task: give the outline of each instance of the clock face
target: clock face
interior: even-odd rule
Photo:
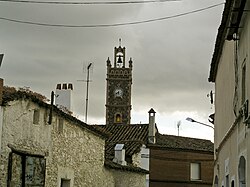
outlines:
[[[116,97],[122,97],[123,93],[122,89],[121,88],[117,88],[116,90],[115,88],[114,95]]]

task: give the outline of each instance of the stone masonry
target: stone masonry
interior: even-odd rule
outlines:
[[[7,186],[9,180],[9,186],[15,185],[14,180],[18,180],[18,172],[14,169],[15,163],[14,156],[10,157],[11,153],[16,153],[22,156],[27,156],[27,162],[32,166],[30,170],[31,176],[33,171],[43,171],[42,165],[42,161],[36,162],[31,160],[37,158],[44,159],[46,163],[44,179],[34,179],[39,182],[44,181],[43,187],[60,187],[62,182],[66,181],[68,187],[97,187],[102,186],[107,187],[118,186],[130,186],[139,187],[145,185],[145,173],[127,171],[122,169],[111,169],[104,166],[105,159],[104,155],[105,145],[105,136],[96,132],[85,124],[84,126],[75,118],[56,109],[53,112],[52,124],[48,124],[50,104],[35,102],[28,98],[20,98],[10,101],[2,107],[3,112],[1,145],[0,154],[0,186]],[[32,169],[33,163],[41,163]],[[10,169],[12,172],[12,179],[10,179]],[[32,159],[28,158],[31,155]],[[31,178],[30,181],[34,180]]]

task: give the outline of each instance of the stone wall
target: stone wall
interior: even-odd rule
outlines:
[[[115,182],[115,187],[145,187],[146,185],[146,175],[144,174],[136,173],[132,172],[128,172],[112,170],[113,176],[114,174]]]
[[[32,102],[28,101],[21,100],[17,101],[10,102],[8,106],[3,107],[3,117],[2,136],[0,156],[0,186],[7,186],[8,166],[8,162],[10,153],[14,150],[19,151],[25,154],[36,155],[47,157],[49,154],[51,147],[51,133],[52,126],[49,125],[45,125],[46,115],[46,110],[40,110],[40,119],[38,124],[33,124],[33,114],[35,109],[40,109],[40,107]]]
[[[50,126],[47,122],[48,116],[48,111],[44,108],[42,108],[30,101],[26,100],[16,101],[10,103],[9,106],[4,107],[4,113],[0,163],[0,186],[7,186],[8,166],[9,155],[13,150],[23,154],[40,156],[46,159],[46,163],[45,186],[50,187],[59,187],[62,179],[71,179],[70,183],[72,187],[91,186],[99,186],[103,185],[108,186],[113,186],[114,180],[112,173],[107,171],[104,167],[104,149],[105,139],[95,134],[86,128],[82,127],[63,118],[54,113],[52,123]],[[38,119],[38,124],[33,124],[34,110],[39,111]]]
[[[47,186],[56,186],[60,187],[61,179],[66,179],[70,180],[70,187],[95,186],[113,186],[114,181],[112,175],[105,170],[104,165],[104,153],[105,139],[95,135],[87,129],[75,124],[67,120],[63,119],[59,116],[55,116],[53,121],[54,127],[52,133],[53,148],[52,149],[51,160],[48,160],[48,165],[47,170],[50,174],[47,178],[46,182]]]
[[[45,183],[44,187],[61,187],[61,182],[65,182],[71,187],[101,187],[125,186],[136,187],[145,186],[145,174],[133,172],[110,169],[104,168],[104,155],[105,139],[87,128],[80,125],[75,121],[67,119],[54,111],[53,115],[52,124],[48,125],[49,110],[34,103],[28,100],[9,101],[8,105],[3,107],[3,113],[2,134],[0,154],[0,186],[7,186],[9,158],[12,158],[12,173],[13,177],[12,183],[14,186],[18,184],[13,178],[17,181],[20,174],[15,167],[20,167],[21,162],[17,162],[22,158],[26,158],[30,168],[28,172],[32,183],[32,172],[37,171],[37,166],[44,167],[39,169],[40,172],[45,171],[39,176],[44,176],[44,179],[36,179],[37,182]],[[33,167],[34,163],[39,165]],[[44,159],[46,164],[45,168]],[[20,183],[21,179],[18,182]]]

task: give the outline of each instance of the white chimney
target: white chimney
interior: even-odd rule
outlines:
[[[71,83],[67,84],[65,83],[63,84],[57,84],[56,91],[55,95],[56,93],[55,102],[56,106],[64,108],[64,106],[67,110],[71,111],[72,110],[71,101],[71,97],[73,89],[73,85]]]
[[[156,113],[153,109],[152,107],[148,113],[149,113],[149,120],[148,135],[148,143],[152,143],[152,144],[156,143],[156,139],[155,136],[156,132],[155,121],[155,113]]]
[[[125,160],[125,153],[124,144],[116,144],[115,149],[115,156],[113,160],[113,162],[117,163],[121,165],[127,165],[127,162]]]

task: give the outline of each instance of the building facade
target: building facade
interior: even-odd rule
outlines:
[[[86,187],[91,186],[95,187],[104,186],[110,187],[115,186],[145,186],[146,171],[137,167],[123,166],[105,159],[105,141],[109,135],[93,127],[86,124],[69,114],[64,112],[53,105],[48,104],[44,101],[44,97],[32,92],[17,91],[13,88],[4,89],[3,102],[1,106],[1,120],[0,169],[0,186],[15,187],[33,186],[46,187]]]
[[[250,89],[250,65],[249,58],[250,50],[249,46],[250,40],[249,36],[250,32],[250,18],[249,16],[250,0],[227,0],[225,4],[224,10],[220,27],[219,28],[210,70],[209,81],[215,83],[215,137],[214,142],[215,152],[214,181],[214,186],[219,187],[223,186],[225,187],[234,186],[245,187],[250,185],[250,151],[249,147],[250,143],[249,131],[250,125],[249,109]]]
[[[108,58],[107,63],[107,76],[106,81],[107,79],[106,96],[106,125],[113,124],[130,124],[131,112],[131,97],[132,75],[132,61],[130,57],[128,68],[126,67],[125,56],[125,47],[118,46],[114,48],[114,61],[113,66]]]
[[[158,134],[156,136],[156,144],[149,144],[150,152],[150,160],[149,164],[150,168],[149,181],[150,187],[211,187],[213,183],[213,143],[208,140],[196,139],[192,138],[169,135]]]

